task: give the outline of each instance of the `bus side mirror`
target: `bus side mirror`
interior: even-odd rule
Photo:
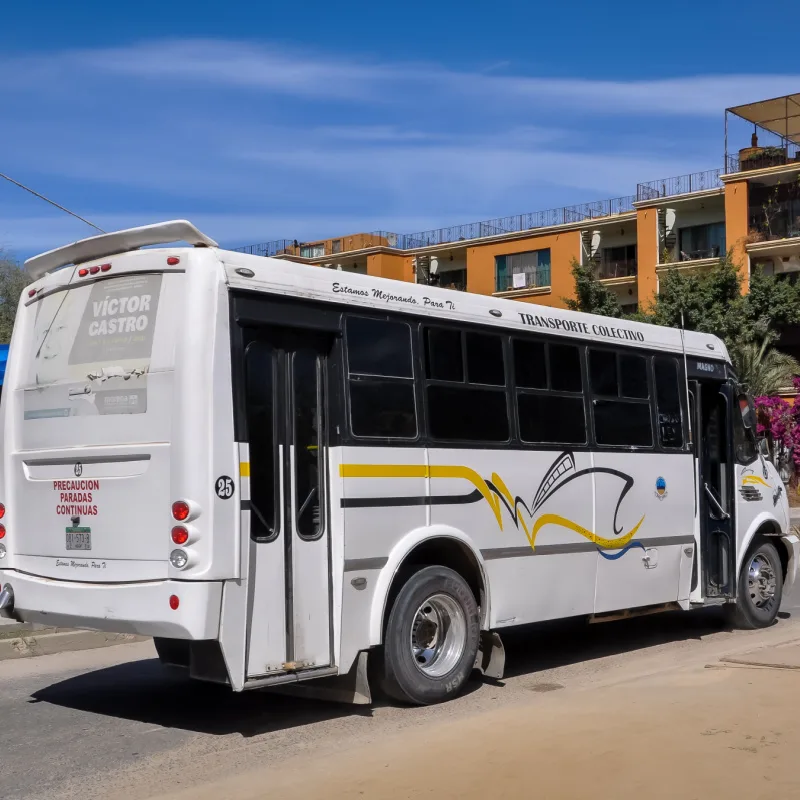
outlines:
[[[763,457],[769,460],[771,455],[770,453],[769,444],[765,437],[760,437],[757,442],[759,454]]]
[[[754,432],[756,428],[756,418],[752,403],[747,395],[739,395],[739,404],[742,416],[742,420],[745,428]]]

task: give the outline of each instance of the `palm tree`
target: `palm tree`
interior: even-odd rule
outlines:
[[[764,339],[760,344],[756,342],[740,343],[732,348],[731,357],[740,382],[744,385],[749,393],[754,396],[772,395],[791,386],[793,377],[800,374],[800,363],[793,357],[769,346],[768,340]]]

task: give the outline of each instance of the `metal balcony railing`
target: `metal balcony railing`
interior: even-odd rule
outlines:
[[[597,278],[601,280],[626,277],[633,277],[637,275],[637,262],[634,260],[623,260],[619,261],[611,261],[601,262],[597,267],[596,272]]]
[[[549,287],[551,284],[551,269],[548,265],[547,267],[540,267],[513,273],[497,276],[496,285],[496,291],[501,292],[526,289]]]
[[[716,169],[637,184],[637,201],[643,201],[674,196],[721,187],[723,185],[720,179],[721,170]]]

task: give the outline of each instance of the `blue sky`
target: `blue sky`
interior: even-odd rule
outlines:
[[[4,4],[0,34],[0,169],[110,230],[185,216],[227,247],[285,238],[309,239],[378,229],[405,232],[635,193],[636,183],[716,167],[723,162],[723,107],[800,90],[800,73],[767,25],[749,25],[753,4],[671,3],[455,3],[186,2],[179,0],[40,2]],[[22,257],[91,234],[91,229],[0,180],[0,244]]]

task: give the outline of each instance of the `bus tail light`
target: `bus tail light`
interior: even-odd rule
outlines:
[[[0,503],[0,519],[4,518],[6,509],[5,508],[4,504]]]
[[[189,556],[183,549],[176,549],[171,552],[169,558],[170,564],[177,569],[184,569],[189,563]]]
[[[183,545],[187,543],[189,539],[189,531],[184,526],[176,526],[172,528],[171,537],[174,544],[179,545]]]
[[[175,501],[172,506],[172,515],[175,520],[179,522],[185,522],[189,517],[191,513],[191,508],[188,502],[184,501]]]
[[[6,529],[4,525],[0,523],[0,539],[4,538],[6,534]]]
[[[171,609],[176,611],[179,607],[180,601],[177,595],[171,595],[169,599],[169,604]]]

